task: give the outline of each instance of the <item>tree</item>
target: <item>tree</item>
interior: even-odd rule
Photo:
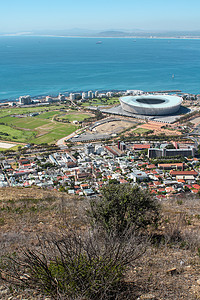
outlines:
[[[145,229],[149,225],[157,225],[159,218],[159,206],[155,198],[150,195],[146,190],[144,191],[138,186],[133,186],[130,184],[110,184],[102,188],[101,192],[103,197],[97,201],[92,199],[91,204],[91,210],[88,215],[91,217],[92,224],[102,227],[109,233],[113,231],[118,235],[123,235],[128,229],[132,228],[137,231],[141,229]]]
[[[119,184],[119,181],[116,179],[109,179],[109,182],[107,183],[112,184]]]

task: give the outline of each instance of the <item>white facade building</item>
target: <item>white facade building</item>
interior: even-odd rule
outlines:
[[[91,99],[93,94],[92,91],[88,91],[88,98],[90,98]]]
[[[58,96],[58,100],[63,101],[65,100],[65,96],[60,93]]]
[[[95,97],[98,97],[99,93],[98,91],[95,91]]]
[[[72,100],[72,101],[76,99],[76,97],[75,93],[70,93],[70,100]]]
[[[88,98],[88,93],[87,92],[83,92],[82,95],[82,99],[84,100]]]
[[[32,101],[30,95],[25,95],[27,96],[20,96],[19,99],[19,104],[22,105],[27,105],[32,103]]]

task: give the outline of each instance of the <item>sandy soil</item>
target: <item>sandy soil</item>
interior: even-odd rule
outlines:
[[[0,142],[0,148],[10,149],[11,148],[17,145],[17,144],[6,143]]]
[[[189,121],[196,126],[200,124],[200,117],[198,117],[196,118]]]
[[[170,130],[163,128],[165,126],[169,124],[166,123],[149,122],[138,126],[137,128],[140,128],[152,130],[154,131],[154,134],[165,133],[165,135],[181,135],[181,132],[180,132],[176,130]]]
[[[95,131],[102,134],[109,133],[107,134],[114,133],[118,133],[129,128],[130,128],[134,126],[134,123],[132,123],[124,121],[115,121],[107,123],[98,126],[98,127],[94,128],[97,130]]]

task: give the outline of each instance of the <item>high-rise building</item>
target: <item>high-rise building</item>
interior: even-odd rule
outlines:
[[[87,92],[83,92],[82,95],[82,99],[84,100],[88,98],[88,96]]]
[[[63,101],[65,100],[65,96],[60,93],[58,96],[58,100]]]
[[[45,101],[50,103],[54,101],[53,100],[52,97],[48,96],[46,96]]]
[[[85,154],[88,155],[92,153],[92,155],[95,151],[95,148],[93,144],[86,144],[85,147]]]
[[[32,101],[30,95],[25,95],[27,96],[20,96],[19,99],[19,104],[22,105],[28,105],[32,103]]]
[[[72,101],[76,99],[76,97],[75,93],[70,93],[70,100],[72,100]]]
[[[95,97],[98,97],[99,93],[98,91],[95,91]]]
[[[90,98],[91,100],[92,96],[92,91],[88,91],[88,98]]]
[[[107,92],[106,95],[108,97],[113,97],[114,93],[112,92]]]

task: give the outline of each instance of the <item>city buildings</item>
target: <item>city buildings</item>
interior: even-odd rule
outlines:
[[[58,96],[58,100],[61,101],[65,101],[65,96],[60,93]]]
[[[19,99],[19,104],[22,105],[28,105],[32,103],[32,101],[30,95],[25,95],[27,96],[20,96]]]
[[[191,156],[194,157],[195,153],[195,148],[193,147],[189,148],[181,149],[170,149],[162,148],[164,149],[154,148],[149,148],[148,151],[148,157],[151,158],[167,157],[171,157],[180,156],[187,157]]]

